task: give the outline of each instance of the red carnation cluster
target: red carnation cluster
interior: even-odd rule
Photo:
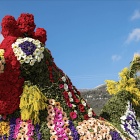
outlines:
[[[27,14],[29,13],[25,14],[21,14],[19,18],[17,20],[17,24],[22,34],[27,34],[30,35],[28,36],[33,35],[34,31],[34,30],[36,26],[34,22],[34,16],[31,14]]]
[[[4,55],[6,63],[4,71],[4,73],[0,74],[0,114],[5,115],[13,113],[15,110],[19,108],[19,103],[20,99],[19,97],[22,93],[22,89],[24,81],[24,79],[20,77],[20,63],[19,63],[14,55],[13,51],[11,47],[11,44],[15,42],[17,38],[15,37],[7,37],[2,43],[0,46],[0,49],[4,49],[5,50],[5,54]]]
[[[85,112],[85,107],[81,104],[78,105],[80,112]]]
[[[34,16],[31,14],[27,14],[29,13],[25,14],[23,14],[25,13],[21,14],[17,20],[17,22],[14,17],[9,15],[4,17],[2,20],[1,27],[2,25],[2,30],[1,32],[4,37],[5,38],[9,36],[20,37],[31,37],[35,39],[37,39],[43,43],[44,45],[47,38],[46,31],[42,28],[37,28],[35,33],[34,31],[36,26],[34,22]]]
[[[45,44],[45,43],[47,39],[46,30],[42,28],[37,28],[35,34],[35,38],[37,39],[44,44]]]
[[[1,32],[5,39],[7,36],[21,36],[20,30],[19,29],[17,25],[17,23],[14,17],[12,16],[6,15],[8,16],[5,16],[2,20],[1,27],[2,25],[2,31]]]

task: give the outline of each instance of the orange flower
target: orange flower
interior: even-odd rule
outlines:
[[[27,135],[23,135],[23,140],[28,140],[29,138]]]
[[[94,123],[93,120],[89,119],[88,122],[90,126],[93,126]]]
[[[67,129],[69,125],[70,124],[66,124],[62,127],[65,129]]]
[[[98,127],[96,125],[93,129],[96,134],[98,131]]]
[[[82,137],[81,135],[80,140],[85,140],[83,135]]]
[[[86,128],[90,125],[89,124],[87,120],[86,121],[85,119],[81,125]]]
[[[106,133],[103,131],[101,129],[99,133],[101,134],[101,135],[104,140],[106,137]]]
[[[47,110],[49,110],[53,109],[53,106],[52,105],[48,105],[47,108]]]
[[[61,107],[59,107],[59,111],[60,109],[63,113],[63,108]]]
[[[100,121],[100,124],[103,125],[104,125],[105,122],[104,121]]]
[[[23,139],[23,135],[20,133],[18,133],[16,140],[20,140]]]
[[[49,104],[51,105],[55,105],[55,100],[53,99],[49,99]]]
[[[73,137],[71,136],[67,137],[70,139],[68,140],[73,140]]]
[[[88,125],[87,128],[88,129],[92,129],[92,126]]]
[[[52,109],[48,110],[49,117],[50,116],[55,116],[55,113],[53,109]]]
[[[112,140],[112,138],[109,134],[106,138],[108,140]]]
[[[84,133],[89,136],[90,134],[91,133],[87,130],[89,129],[84,129]]]
[[[57,140],[59,138],[55,135],[52,135],[50,138],[50,140]]]
[[[99,133],[97,136],[97,140],[102,140],[102,137]]]
[[[64,117],[63,120],[65,124],[68,124],[68,118]]]
[[[62,115],[64,117],[66,117],[67,116],[65,112],[63,112]]]
[[[101,129],[100,132],[105,133],[107,133],[107,129]]]
[[[54,126],[53,121],[51,121],[47,123],[48,128],[50,129],[54,129]]]
[[[83,129],[83,127],[81,126],[77,126],[76,129],[79,130]]]
[[[50,116],[49,116],[46,118],[48,122],[51,121],[55,120],[54,119],[54,117]]]
[[[65,128],[65,133],[69,135],[71,134],[71,132],[69,128],[67,128],[66,130]]]
[[[95,134],[93,133],[95,132],[90,132],[90,136],[93,138]]]
[[[78,125],[81,125],[82,123],[83,122],[78,122]]]
[[[23,134],[27,133],[25,132],[29,130],[28,129],[24,130],[26,129],[21,129],[20,128],[19,133]]]
[[[26,130],[28,128],[28,124],[26,122],[22,122],[21,125],[22,128]]]
[[[55,106],[58,107],[60,107],[60,102],[55,102]]]
[[[85,135],[84,138],[84,140],[91,140],[93,139],[89,136],[91,135]]]
[[[85,135],[84,129],[79,129],[78,132],[80,135],[84,136],[84,133]]]
[[[56,131],[52,129],[51,128],[50,133],[51,135],[55,135],[56,133]]]

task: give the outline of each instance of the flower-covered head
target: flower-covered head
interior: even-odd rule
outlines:
[[[43,66],[39,63],[43,60],[44,65],[46,61],[42,59],[44,58],[44,49],[45,43],[47,39],[46,32],[43,28],[38,28],[35,30],[34,16],[28,13],[24,13],[19,16],[17,20],[12,16],[10,15],[5,16],[2,20],[1,25],[2,28],[1,33],[2,34],[4,38],[1,44],[0,45],[0,50],[3,50],[2,55],[0,55],[0,115],[7,115],[12,113],[19,108],[20,98],[21,93],[22,95],[24,81],[28,80],[28,77],[32,83],[35,84],[35,79],[38,83],[40,77],[34,78],[33,75],[39,75],[40,75],[36,69],[42,69],[41,66]],[[32,76],[32,80],[28,75]],[[39,64],[38,66],[33,66],[36,65]],[[31,71],[32,73],[28,72]],[[29,73],[29,75],[26,74]],[[32,67],[34,68],[29,68]]]
[[[4,37],[4,39],[1,44],[0,47],[0,49],[4,49],[5,51],[5,56],[4,54],[5,59],[11,63],[13,69],[13,67],[14,67],[19,68],[20,65],[24,63],[29,63],[32,67],[36,61],[39,62],[43,59],[44,55],[43,54],[45,43],[47,39],[47,37],[45,29],[41,28],[37,28],[35,32],[35,28],[36,26],[34,22],[34,16],[31,14],[27,13],[23,13],[18,17],[17,21],[13,16],[9,15],[5,16],[2,20],[1,27],[2,25],[2,29],[1,33]],[[17,67],[17,64],[19,64],[19,66]],[[12,55],[13,57],[10,56]]]
[[[9,15],[5,16],[2,20],[1,27],[2,25],[2,30],[1,32],[4,37],[5,38],[9,36],[18,37],[30,37],[36,39],[37,39],[43,43],[44,44],[47,39],[46,32],[43,28],[37,28],[35,33],[35,28],[36,26],[34,22],[34,16],[31,14],[27,13],[23,13],[18,17],[17,21],[13,16]]]

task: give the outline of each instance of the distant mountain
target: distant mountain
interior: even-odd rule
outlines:
[[[81,95],[93,109],[97,115],[99,115],[101,111],[101,110],[106,102],[111,98],[111,96],[106,90],[106,84],[101,84],[103,85],[100,85],[96,87],[93,89],[79,89],[79,90],[81,93]]]

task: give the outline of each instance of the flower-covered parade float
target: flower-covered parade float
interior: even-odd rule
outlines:
[[[116,82],[117,81],[110,80],[106,80],[107,88],[108,92],[113,95],[111,99],[107,102],[105,106],[103,107],[101,115],[103,117],[110,122],[115,126],[123,133],[128,136],[133,140],[140,140],[140,74],[140,56],[139,54],[135,54],[133,59],[130,64],[130,66],[128,69],[127,67],[122,70],[119,74],[119,76],[120,80]]]
[[[115,126],[108,121],[96,115],[93,110],[80,95],[80,93],[72,83],[68,76],[60,69],[56,65],[49,49],[44,46],[47,39],[47,35],[45,29],[41,28],[36,28],[33,15],[28,13],[24,13],[19,16],[17,20],[12,16],[8,15],[3,18],[1,23],[2,29],[1,33],[4,38],[0,46],[0,140],[128,140],[132,138],[128,135],[125,135]],[[127,102],[126,105],[130,109],[126,109],[128,113],[122,115],[122,126],[127,125],[126,119],[129,112],[132,119],[132,122],[136,120],[135,115],[131,113],[131,102]],[[133,98],[136,103],[138,102]]]

